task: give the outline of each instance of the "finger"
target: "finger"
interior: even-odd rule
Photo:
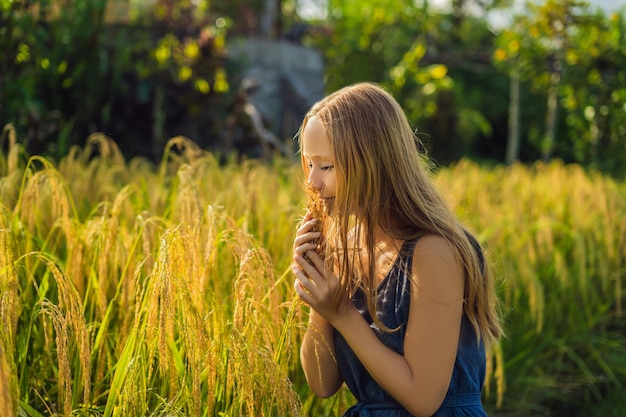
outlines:
[[[318,224],[319,222],[319,220],[315,218],[311,218],[311,219],[306,221],[304,224],[307,227],[312,227]]]
[[[303,233],[305,233],[309,231],[313,228],[318,224],[318,220],[313,218],[310,219],[302,222],[299,228],[298,227],[298,232]]]
[[[300,285],[300,283],[297,279],[294,285],[294,288],[299,299],[303,301],[310,306],[313,302],[313,298],[311,297],[310,293],[307,292],[304,287]]]
[[[301,245],[294,248],[294,254],[298,255],[303,256],[309,251],[313,251],[317,248],[317,244],[316,243],[308,242],[310,243],[305,243]]]
[[[295,267],[292,267],[293,272],[296,277],[297,282],[300,287],[308,290],[309,288],[313,288],[315,285],[313,280],[305,274],[303,270],[297,266],[293,266]]]
[[[312,249],[314,250],[309,250],[305,252],[306,255],[310,260],[312,264],[315,268],[317,271],[322,273],[322,275],[325,275],[325,266],[326,266],[323,260],[319,254],[313,249],[317,249],[317,245],[314,246],[316,247]]]
[[[317,243],[316,243],[319,238],[321,234],[318,232],[311,232],[304,235],[298,236],[294,239],[293,249],[294,251],[298,248],[306,244],[310,244],[314,247],[307,246],[305,250],[313,250],[317,247]]]
[[[319,283],[323,281],[323,277],[317,269],[306,259],[303,256],[297,255],[294,256],[294,260],[297,265],[300,269],[302,274],[305,276],[305,280],[301,280],[307,289],[312,289],[306,284],[310,283],[317,287]],[[310,250],[307,254],[311,252]]]
[[[313,301],[312,290],[315,290],[315,285],[303,272],[299,267],[294,265],[291,269],[296,277],[294,283],[294,288],[300,299],[301,299],[310,305]]]
[[[297,245],[316,239],[317,239],[321,236],[320,232],[311,231],[313,232],[309,232],[299,235],[297,235],[293,242]]]

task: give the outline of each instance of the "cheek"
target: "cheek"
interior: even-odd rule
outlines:
[[[337,190],[337,182],[336,177],[335,175],[331,175],[327,178],[326,185],[328,190],[333,192],[331,193],[334,195],[335,195]]]

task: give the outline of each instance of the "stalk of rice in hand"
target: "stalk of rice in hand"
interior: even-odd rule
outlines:
[[[315,251],[323,260],[325,258],[324,249],[324,227],[328,216],[326,206],[320,195],[319,191],[309,184],[307,184],[305,190],[308,198],[307,205],[308,210],[313,218],[317,220],[317,222],[311,231],[316,232],[320,232],[323,234],[319,237],[311,242],[317,244]],[[312,263],[309,257],[305,253],[304,258],[311,263]]]

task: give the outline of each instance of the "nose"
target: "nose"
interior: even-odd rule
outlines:
[[[323,182],[319,175],[319,174],[314,168],[310,170],[307,181],[310,185],[318,191],[320,191],[321,190],[323,186]]]

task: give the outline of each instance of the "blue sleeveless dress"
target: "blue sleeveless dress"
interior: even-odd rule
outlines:
[[[433,417],[487,417],[481,401],[481,390],[485,375],[486,357],[483,343],[478,344],[474,330],[465,313],[462,318],[458,350],[449,388],[444,401]],[[386,346],[400,354],[404,354],[404,345],[405,325],[408,319],[410,296],[410,284],[407,274],[403,271],[411,271],[413,250],[417,240],[412,240],[404,243],[398,256],[388,275],[382,281],[378,289],[378,300],[377,309],[379,317],[386,326],[393,329],[402,326],[398,331],[386,332],[378,329],[368,312],[364,293],[360,291],[353,296],[352,301],[361,314],[369,323],[379,338]],[[344,417],[408,417],[412,415],[395,400],[372,378],[356,356],[340,333],[335,330],[334,339],[338,366],[346,384],[359,403],[345,411]],[[473,244],[478,244],[471,239]]]

